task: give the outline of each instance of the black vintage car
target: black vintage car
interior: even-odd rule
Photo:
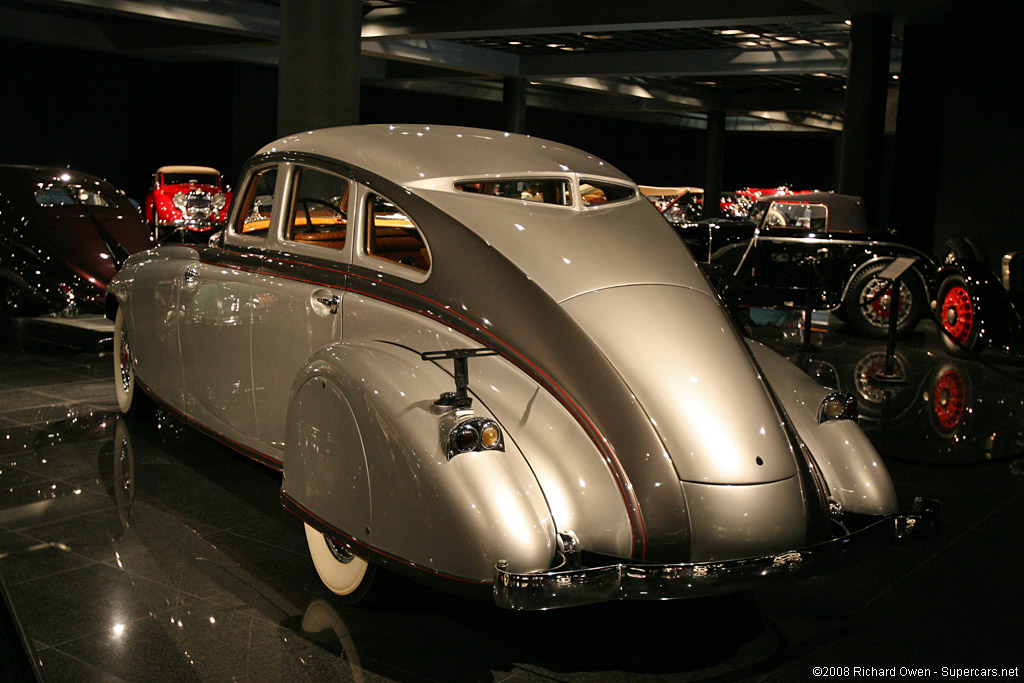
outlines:
[[[123,192],[105,180],[67,168],[36,166],[0,165],[0,316],[52,313],[71,314],[80,311],[101,310],[106,285],[129,254],[151,247],[153,243],[136,207]]]
[[[882,338],[888,333],[890,304],[888,281],[877,276],[898,257],[914,257],[917,261],[900,279],[897,331],[902,334],[913,329],[928,310],[928,295],[936,281],[937,264],[927,255],[911,247],[891,241],[891,233],[869,231],[861,198],[822,192],[761,197],[751,208],[749,221],[701,221],[680,230],[684,238],[707,245],[710,273],[727,303],[746,306],[806,308],[832,311],[863,335]]]

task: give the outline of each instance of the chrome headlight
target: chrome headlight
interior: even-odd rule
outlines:
[[[447,441],[447,453],[449,459],[461,453],[489,450],[504,451],[503,433],[497,423],[492,420],[484,418],[471,418],[455,425],[448,434]]]
[[[211,200],[213,208],[218,212],[224,209],[226,205],[226,196],[222,193],[217,193],[212,196]]]
[[[187,196],[183,192],[178,192],[173,196],[172,201],[173,205],[181,211],[184,212],[186,208],[187,204]]]
[[[838,420],[856,420],[858,415],[856,398],[851,394],[843,392],[835,392],[830,394],[823,399],[818,412],[817,420],[819,424],[827,421]]]

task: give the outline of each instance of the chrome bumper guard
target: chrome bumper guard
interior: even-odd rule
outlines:
[[[942,509],[937,501],[917,498],[911,512],[884,517],[858,530],[811,546],[774,555],[733,560],[675,564],[618,564],[569,570],[556,569],[537,573],[518,573],[509,571],[501,561],[495,568],[494,601],[500,607],[515,610],[541,610],[619,600],[663,600],[705,596],[749,590],[781,582],[814,576],[857,561],[908,538],[931,537],[938,533]]]

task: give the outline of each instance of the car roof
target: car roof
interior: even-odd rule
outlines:
[[[500,176],[543,176],[577,174],[620,179],[632,184],[628,177],[610,164],[590,154],[567,145],[525,135],[474,128],[432,125],[400,125],[376,124],[322,129],[290,135],[263,147],[258,154],[278,152],[309,153],[333,158],[375,173],[401,185],[420,184],[427,178],[492,178]]]
[[[205,166],[183,165],[166,165],[157,169],[157,173],[186,173],[219,174],[220,172],[214,168]]]
[[[805,193],[772,195],[759,197],[757,203],[779,202],[788,203],[808,203],[825,205],[828,211],[828,232],[869,233],[862,198],[858,196],[839,194],[828,192],[803,192]]]

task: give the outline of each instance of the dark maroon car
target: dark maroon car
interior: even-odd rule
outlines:
[[[121,190],[102,179],[66,168],[33,166],[0,165],[0,315],[35,315],[52,312],[70,315],[78,312],[101,311],[107,284],[130,254],[151,247],[153,243],[136,207]]]

